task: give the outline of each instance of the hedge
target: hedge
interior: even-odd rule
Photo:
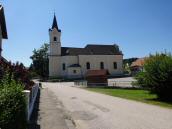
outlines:
[[[26,129],[27,120],[26,119],[26,104],[25,97],[22,91],[23,91],[23,87],[20,83],[15,81],[12,79],[8,78],[8,76],[6,76],[0,84],[0,128],[3,129]]]

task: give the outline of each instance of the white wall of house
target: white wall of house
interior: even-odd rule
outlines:
[[[123,74],[123,55],[80,55],[78,56],[52,56],[49,61],[50,61],[49,66],[50,71],[49,72],[50,76],[68,77],[71,75],[71,78],[74,74],[73,73],[74,68],[69,68],[70,65],[74,64],[78,64],[81,66],[80,70],[77,69],[78,72],[77,73],[82,75],[83,76],[86,74],[87,70],[86,63],[89,62],[90,64],[90,70],[97,70],[101,69],[100,66],[100,62],[103,62],[104,66],[104,69],[107,69],[112,76],[119,75]],[[117,64],[117,68],[115,70],[114,66],[114,62],[118,63]],[[63,68],[63,64],[65,64],[65,71]]]
[[[55,76],[53,77],[57,77],[61,76],[61,64],[60,66],[61,61],[61,57],[59,56],[50,56],[49,59],[49,76],[51,77]]]
[[[52,29],[54,30],[49,30],[50,47],[49,60],[49,76],[52,76],[50,77],[55,76],[57,77],[61,76],[61,32],[60,32],[55,28]],[[53,39],[56,38],[56,40]]]
[[[111,75],[119,75],[123,73],[123,66],[122,68],[123,60],[123,55],[79,55],[79,63],[81,66],[83,75],[85,75],[86,71],[87,73],[86,63],[89,62],[90,64],[90,69],[99,70],[100,68],[100,62],[103,62],[104,64],[104,69],[107,69]],[[117,64],[117,69],[114,69],[114,64],[112,63],[116,62]]]
[[[67,78],[81,78],[82,77],[81,68],[79,67],[68,67],[67,72],[68,70],[67,74]]]
[[[67,76],[68,76],[68,72],[67,68],[71,65],[73,64],[77,64],[78,62],[78,57],[76,56],[61,56],[61,61],[60,65],[61,73],[60,71],[61,76],[64,76],[62,77]],[[66,68],[65,69],[64,71],[62,66],[63,66],[64,63]]]
[[[50,55],[61,55],[61,32],[57,32],[59,31],[55,28],[52,29],[54,30],[50,30],[49,32],[49,36],[50,40],[49,38],[50,42]],[[56,41],[54,41],[54,38],[56,38]]]
[[[68,69],[67,69],[70,65],[75,64],[79,63],[78,62],[78,57],[76,56],[50,56],[49,59],[49,76],[54,76],[63,77],[67,77],[68,75]],[[63,64],[65,64],[65,71],[63,68]]]

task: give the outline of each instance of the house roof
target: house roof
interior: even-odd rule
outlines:
[[[137,66],[142,67],[144,65],[145,61],[146,58],[140,58],[136,60],[137,61],[132,62],[131,67],[136,67]]]
[[[2,32],[2,38],[7,39],[8,38],[7,33],[6,24],[5,19],[4,10],[2,5],[0,5],[0,25]]]
[[[84,48],[77,48],[63,47],[61,48],[62,52],[62,56],[71,55],[122,55],[122,53],[119,49],[119,48],[116,44],[112,45],[98,45],[90,44],[88,45]]]
[[[107,70],[103,69],[101,70],[88,70],[86,74],[86,77],[95,76],[104,76],[109,74]]]
[[[112,45],[98,45],[90,44],[86,46],[85,49],[89,50],[90,54],[105,55],[119,55],[123,53],[119,50],[119,48],[116,44]]]

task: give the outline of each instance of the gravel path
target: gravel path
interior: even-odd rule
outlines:
[[[72,87],[73,83],[45,83],[44,82],[43,87],[48,87],[48,89],[52,91],[58,98],[62,102],[67,113],[71,116],[75,123],[77,129],[172,129],[172,110],[156,106],[146,104],[114,97],[97,93],[92,92],[78,88]]]

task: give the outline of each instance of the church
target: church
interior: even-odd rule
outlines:
[[[72,78],[84,78],[88,70],[99,70],[103,69],[107,70],[110,76],[118,76],[123,74],[123,53],[121,52],[117,44],[109,45],[103,45],[89,44],[84,47],[85,48],[66,47],[62,47],[61,42],[61,31],[58,26],[55,14],[54,16],[53,23],[51,28],[49,30],[50,45],[49,58],[49,76],[51,77]]]

